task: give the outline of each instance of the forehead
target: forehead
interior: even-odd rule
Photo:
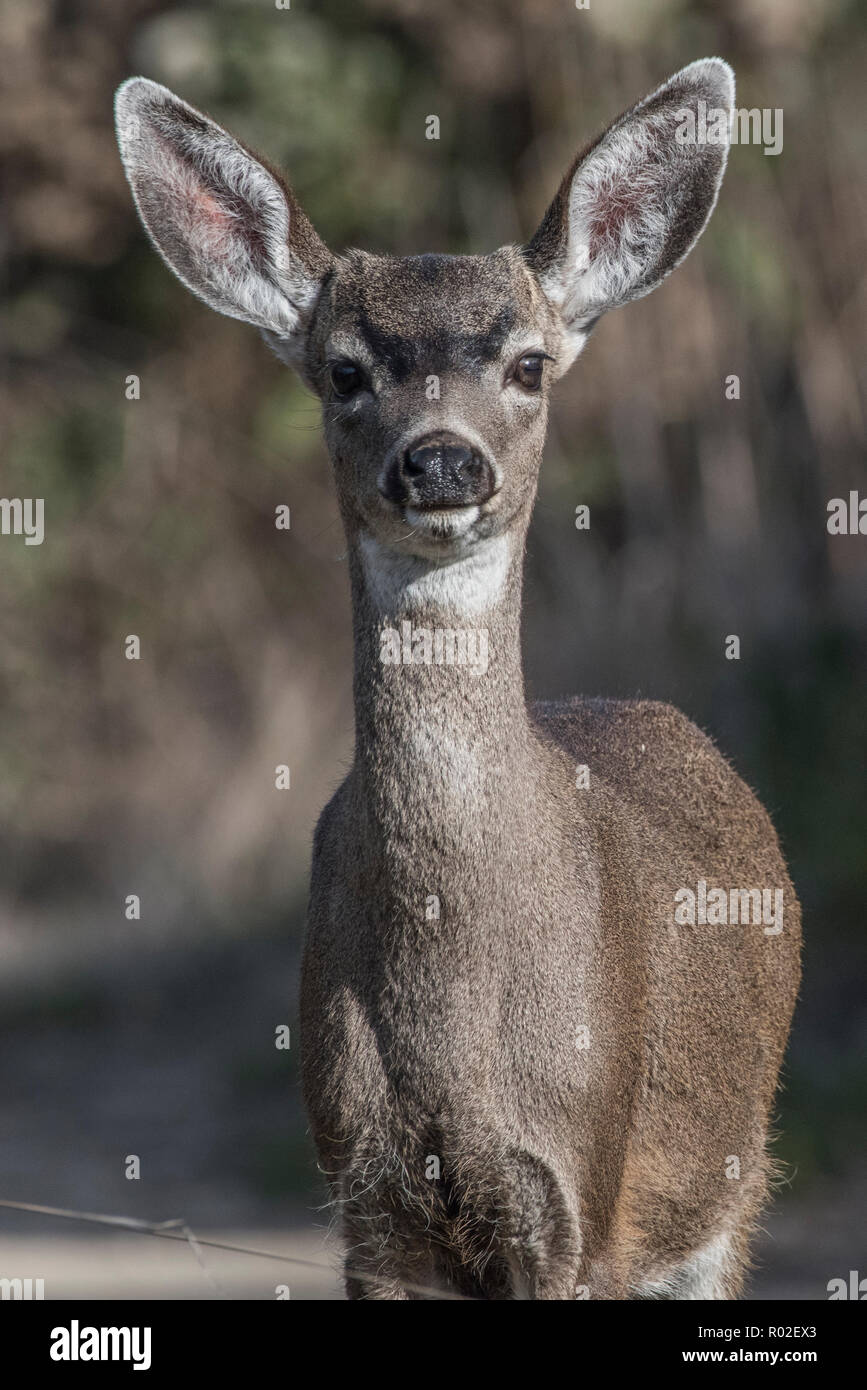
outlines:
[[[488,256],[454,256],[426,255],[404,258],[381,257],[355,251],[338,261],[328,295],[327,335],[337,347],[355,341],[364,355],[385,366],[397,382],[420,370],[479,369],[500,358],[511,341],[537,324],[543,300],[517,249],[505,248]]]

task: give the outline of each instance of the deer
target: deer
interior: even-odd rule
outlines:
[[[315,828],[300,1004],[302,1085],[310,1127],[343,1242],[345,1294],[352,1299],[733,1299],[744,1291],[757,1223],[776,1173],[768,1132],[799,981],[800,910],[770,816],[709,737],[669,703],[584,697],[527,704],[520,650],[525,541],[536,495],[551,387],[575,361],[602,315],[650,292],[690,253],[714,209],[727,160],[727,140],[683,140],[684,113],[733,110],[734,72],[722,58],[694,61],[624,113],[577,155],[530,241],[482,255],[331,253],[277,170],[211,119],[152,80],[132,77],[116,93],[116,126],[123,163],[145,231],[176,277],[211,308],[252,325],[319,399],[344,531],[353,619],[354,758]],[[780,905],[774,917],[724,913],[729,899],[754,904],[766,892]]]

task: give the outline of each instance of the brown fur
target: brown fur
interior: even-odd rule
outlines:
[[[653,288],[696,241],[713,206],[726,158],[720,148],[674,148],[673,123],[679,104],[733,100],[730,71],[716,59],[693,65],[620,120],[575,163],[529,248],[505,247],[489,256],[388,258],[355,251],[331,258],[285,185],[219,128],[157,85],[133,78],[118,94],[118,131],[129,178],[150,236],[170,265],[212,306],[256,324],[320,395],[347,539],[354,620],[355,763],[317,825],[301,1001],[304,1090],[312,1129],[346,1243],[347,1290],[352,1297],[413,1298],[420,1287],[486,1298],[736,1297],[768,1179],[767,1128],[799,977],[799,909],[769,817],[711,742],[673,707],[651,702],[576,701],[526,708],[520,660],[522,558],[545,436],[549,384],[569,366],[599,312]],[[478,506],[416,512],[382,480],[424,438],[467,439],[497,484]],[[784,930],[769,936],[760,925],[676,925],[674,895],[704,879],[710,887],[781,889]],[[405,621],[426,629],[484,628],[489,646],[484,672],[452,664],[384,664],[381,632]],[[525,389],[514,368],[525,353],[546,355],[543,389]],[[363,385],[341,397],[331,372],[349,360]],[[272,248],[283,223],[289,226],[286,258]],[[575,226],[569,225],[572,187],[582,179]],[[589,270],[577,245],[592,225]],[[605,251],[592,289],[594,237]],[[590,787],[576,786],[576,765],[590,767]]]

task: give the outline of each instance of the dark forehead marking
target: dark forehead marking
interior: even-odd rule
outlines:
[[[486,331],[467,335],[465,351],[472,357],[482,362],[494,360],[499,354],[517,319],[517,308],[512,304],[504,304]]]
[[[487,328],[477,332],[465,331],[447,322],[429,332],[411,335],[387,331],[373,320],[365,309],[359,310],[357,318],[358,330],[374,357],[385,365],[396,382],[401,383],[414,373],[426,368],[434,372],[442,372],[451,367],[476,370],[499,357],[506,338],[516,322],[518,312],[512,304],[502,306]]]
[[[417,341],[400,334],[387,331],[371,319],[365,309],[359,309],[357,317],[357,329],[376,360],[384,363],[397,382],[405,381],[415,369]]]
[[[451,369],[478,372],[484,365],[497,360],[509,335],[524,318],[535,319],[535,305],[526,270],[517,251],[506,247],[488,256],[454,256],[434,254],[406,257],[380,257],[352,250],[339,260],[329,291],[332,321],[358,333],[372,356],[400,383],[413,374],[438,373]]]

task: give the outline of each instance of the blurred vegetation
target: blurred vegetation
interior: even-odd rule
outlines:
[[[806,982],[781,1105],[782,1150],[804,1177],[839,1172],[865,1137],[865,656],[865,538],[827,535],[827,500],[867,486],[863,462],[865,250],[864,8],[837,0],[601,0],[580,11],[566,0],[294,1],[290,11],[256,0],[185,5],[157,0],[32,0],[2,8],[8,360],[2,383],[2,496],[45,497],[46,543],[36,548],[5,538],[0,549],[0,921],[3,942],[118,922],[126,893],[141,893],[150,931],[185,938],[199,931],[249,932],[303,899],[311,825],[351,754],[350,641],[343,543],[314,401],[246,327],[213,315],[178,286],[143,239],[118,160],[111,122],[112,89],[133,71],[164,81],[282,164],[322,235],[335,249],[482,251],[530,235],[576,146],[687,60],[719,52],[737,68],[739,105],[784,110],[784,152],[735,147],[718,209],[698,251],[656,295],[601,323],[581,361],[558,389],[529,558],[525,646],[533,694],[585,692],[670,698],[710,731],[772,810],[806,908]],[[249,1160],[269,1174],[295,1153],[293,1138]],[[273,767],[292,765],[292,796],[273,791]],[[292,532],[273,529],[277,504],[291,505]],[[141,636],[143,660],[124,660],[126,634]],[[723,659],[726,634],[741,635],[741,661]],[[574,508],[591,504],[591,531],[574,530]],[[425,116],[440,116],[441,140],[425,140]],[[81,1015],[76,991],[50,1009]],[[124,398],[128,375],[141,377],[141,400]],[[740,400],[725,399],[725,377],[739,375]]]

